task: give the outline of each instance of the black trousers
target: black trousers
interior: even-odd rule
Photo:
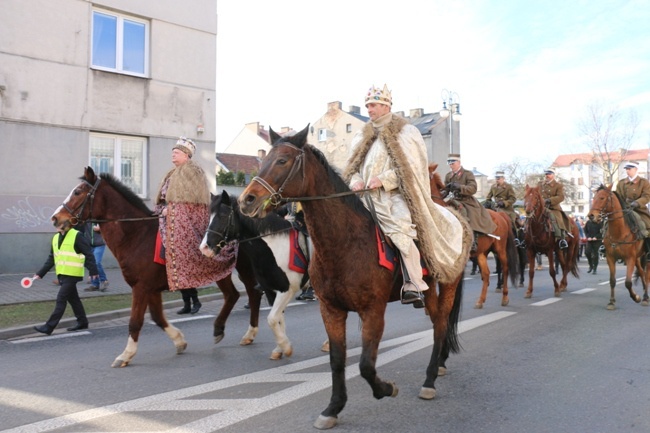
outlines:
[[[599,249],[602,244],[602,240],[598,240],[596,241],[588,241],[587,244],[585,253],[587,257],[590,268],[596,269],[599,261]]]
[[[83,279],[81,278],[62,275],[57,275],[60,285],[58,293],[54,310],[46,323],[46,325],[52,329],[56,328],[66,309],[67,303],[70,303],[71,306],[79,324],[84,325],[88,325],[88,320],[82,303],[77,290],[77,283]]]

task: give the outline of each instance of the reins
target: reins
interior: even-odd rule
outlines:
[[[256,175],[250,182],[257,182],[271,194],[267,201],[273,206],[278,206],[282,204],[296,202],[312,201],[336,198],[352,195],[361,194],[374,189],[369,188],[353,191],[346,191],[323,196],[297,197],[286,198],[281,195],[286,185],[301,167],[303,172],[303,182],[304,180],[304,166],[303,162],[304,154],[304,150],[286,142],[283,142],[278,144],[287,146],[299,152],[299,155],[294,158],[295,162],[287,176],[277,191],[265,180]]]

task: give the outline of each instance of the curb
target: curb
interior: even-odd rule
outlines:
[[[103,322],[122,318],[130,316],[131,308],[122,309],[88,315],[89,325],[96,324]],[[33,327],[42,323],[26,325],[4,329],[0,329],[0,340],[7,340],[36,333]],[[201,296],[201,302],[207,302],[222,299],[223,297],[222,293],[214,293]],[[57,327],[58,328],[64,328],[72,326],[76,323],[76,318],[62,318]],[[177,308],[183,305],[183,300],[174,300],[163,303],[163,309]]]

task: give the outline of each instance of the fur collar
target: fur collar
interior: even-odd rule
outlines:
[[[204,171],[198,164],[189,159],[186,163],[172,169],[165,176],[161,185],[168,181],[169,183],[165,199],[168,202],[177,202],[209,205],[210,199],[210,191]]]

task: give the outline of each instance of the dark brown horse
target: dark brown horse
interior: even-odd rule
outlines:
[[[610,299],[606,309],[615,310],[616,260],[623,260],[626,266],[626,273],[625,284],[630,296],[637,304],[642,300],[635,292],[632,286],[632,279],[635,267],[643,285],[644,294],[642,305],[649,306],[648,287],[648,279],[650,272],[648,272],[644,246],[644,240],[642,236],[636,234],[638,227],[634,220],[633,211],[611,188],[601,185],[594,196],[588,217],[598,222],[605,220],[603,242],[610,274]],[[634,232],[631,227],[635,228]]]
[[[156,235],[158,230],[158,219],[140,198],[131,190],[109,174],[103,173],[98,177],[90,167],[86,167],[81,182],[71,192],[60,207],[53,213],[52,220],[55,226],[68,223],[74,225],[89,220],[97,220],[106,243],[118,262],[125,280],[132,289],[132,300],[128,342],[124,351],[112,362],[112,367],[125,367],[130,363],[137,351],[139,337],[147,307],[153,321],[165,331],[176,347],[177,353],[182,353],[187,348],[187,343],[181,331],[166,321],[163,309],[161,292],[168,289],[167,277],[165,266],[153,262]],[[250,261],[239,253],[236,268],[248,294],[250,307],[250,327],[241,344],[250,344],[258,327],[258,322],[261,293],[253,288],[256,284]],[[226,320],[240,295],[229,276],[216,282],[224,297],[224,304],[214,323],[215,344],[223,338]]]
[[[507,214],[491,210],[487,210],[497,227],[493,235],[498,237],[486,236],[480,236],[477,240],[477,251],[470,254],[477,258],[482,280],[482,288],[481,293],[475,304],[475,308],[482,309],[486,299],[490,276],[490,272],[486,256],[491,252],[495,254],[500,266],[503,280],[501,305],[506,307],[509,303],[507,280],[509,276],[513,286],[516,286],[516,275],[514,271],[519,268],[517,249],[514,240],[514,234],[511,221]],[[439,174],[435,171],[438,164],[429,164],[429,174],[432,199],[439,204],[444,204],[440,197],[444,184]],[[509,273],[510,268],[513,272]]]
[[[283,202],[283,197],[292,198],[301,202],[314,248],[309,270],[312,283],[320,302],[321,313],[330,343],[330,365],[332,373],[332,392],[329,404],[314,423],[315,428],[326,429],[336,425],[338,415],[343,409],[347,401],[345,377],[346,351],[346,319],[350,311],[357,312],[362,321],[362,352],[359,363],[362,377],[367,381],[377,399],[398,394],[397,386],[378,377],[375,365],[384,328],[384,318],[387,302],[399,300],[402,278],[378,264],[377,226],[369,212],[317,149],[306,143],[308,127],[291,137],[281,137],[271,130],[272,149],[263,161],[258,178],[250,184],[241,195],[239,201],[242,213],[263,218],[269,208]],[[425,307],[434,326],[434,344],[424,383],[418,397],[431,400],[435,395],[434,383],[450,352],[458,352],[457,329],[463,280],[463,271],[450,284],[439,285],[439,295],[432,277],[425,277],[430,289],[425,292]],[[462,248],[464,258],[469,247],[466,241]],[[466,230],[464,238],[471,236]]]
[[[577,263],[579,242],[579,230],[574,220],[570,218],[571,236],[567,237],[568,248],[560,249],[558,243],[555,239],[550,218],[545,208],[544,202],[539,187],[530,187],[526,185],[524,204],[527,217],[525,225],[525,242],[527,250],[529,269],[529,282],[525,298],[532,298],[536,254],[541,253],[547,256],[549,264],[549,272],[554,284],[554,296],[559,297],[561,292],[566,290],[567,284],[567,278],[569,271],[574,277],[579,278]],[[559,285],[556,278],[556,268],[554,262],[554,257],[558,258],[562,271],[562,278]]]

